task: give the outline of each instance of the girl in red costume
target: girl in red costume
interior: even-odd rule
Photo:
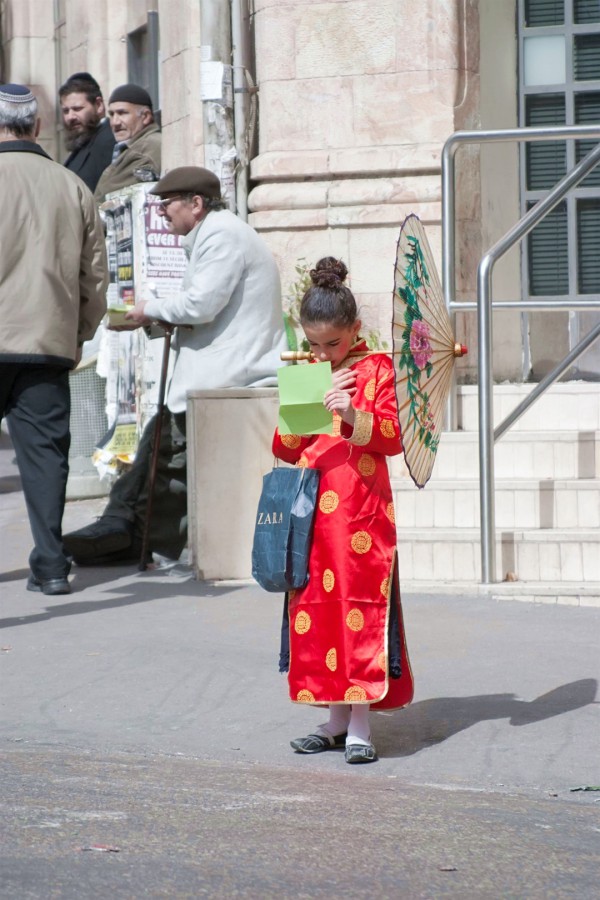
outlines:
[[[369,710],[402,708],[412,702],[413,682],[404,639],[398,579],[395,518],[386,457],[402,453],[395,395],[393,366],[388,355],[370,352],[359,334],[361,326],[353,293],[343,283],[348,271],[341,261],[327,256],[310,272],[313,285],[302,298],[300,320],[316,362],[330,361],[333,373],[333,388],[326,393],[323,404],[333,413],[334,435],[274,435],[273,454],[286,462],[321,470],[307,586],[288,594],[284,619],[280,669],[287,672],[292,702],[329,707],[329,720],[307,736],[290,742],[295,752],[315,753],[344,746],[347,763],[374,762],[378,757],[370,737]]]

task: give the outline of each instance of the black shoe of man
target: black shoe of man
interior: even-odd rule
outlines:
[[[42,580],[31,574],[28,579],[27,584],[27,590],[34,592],[41,592],[47,595],[56,595],[69,594],[71,590],[69,583],[66,577]]]
[[[62,536],[66,554],[73,558],[76,563],[89,565],[100,559],[104,559],[114,553],[128,550],[133,544],[133,524],[121,517],[105,515],[92,524]]]

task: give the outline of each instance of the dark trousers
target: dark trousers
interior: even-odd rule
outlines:
[[[68,472],[68,457],[70,442],[70,397],[68,368],[60,367],[0,363],[0,419],[6,416],[20,474],[34,543],[29,559],[32,573],[39,579],[44,580],[63,577],[69,572],[70,564],[63,550],[62,527]]]
[[[148,546],[149,550],[176,560],[187,544],[187,468],[185,414],[173,414],[165,409],[160,438],[157,471],[153,495]],[[104,515],[117,516],[134,524],[134,547],[140,546],[147,510],[150,467],[157,417],[153,417],[148,423],[142,436],[132,467],[121,475],[112,488]]]

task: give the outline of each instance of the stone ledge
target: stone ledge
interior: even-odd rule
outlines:
[[[364,227],[389,225],[396,228],[411,213],[416,213],[424,224],[434,224],[438,227],[441,217],[441,203],[437,202],[420,203],[389,204],[370,206],[363,205],[357,206],[334,207],[323,209],[295,209],[269,210],[251,213],[248,221],[258,232],[273,231],[292,231],[296,229],[312,229]]]
[[[416,144],[412,143],[407,145],[351,148],[334,150],[272,151],[261,154],[251,161],[251,178],[257,181],[277,181],[285,179],[327,179],[332,177],[361,177],[372,175],[393,175],[398,176],[440,173],[442,143],[432,143]]]
[[[271,210],[296,209],[318,209],[322,207],[349,207],[361,205],[367,207],[392,204],[441,202],[441,184],[438,176],[426,176],[395,178],[388,177],[355,179],[337,181],[268,183],[259,186],[250,192],[249,201],[250,210],[255,213]]]

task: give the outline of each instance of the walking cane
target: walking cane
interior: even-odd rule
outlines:
[[[138,568],[140,572],[147,569],[146,558],[148,546],[149,530],[152,512],[153,496],[158,464],[158,458],[164,412],[164,402],[172,333],[174,329],[173,325],[161,321],[160,325],[165,330],[163,353],[159,387],[157,410],[148,484],[148,494],[142,541],[140,560]]]

